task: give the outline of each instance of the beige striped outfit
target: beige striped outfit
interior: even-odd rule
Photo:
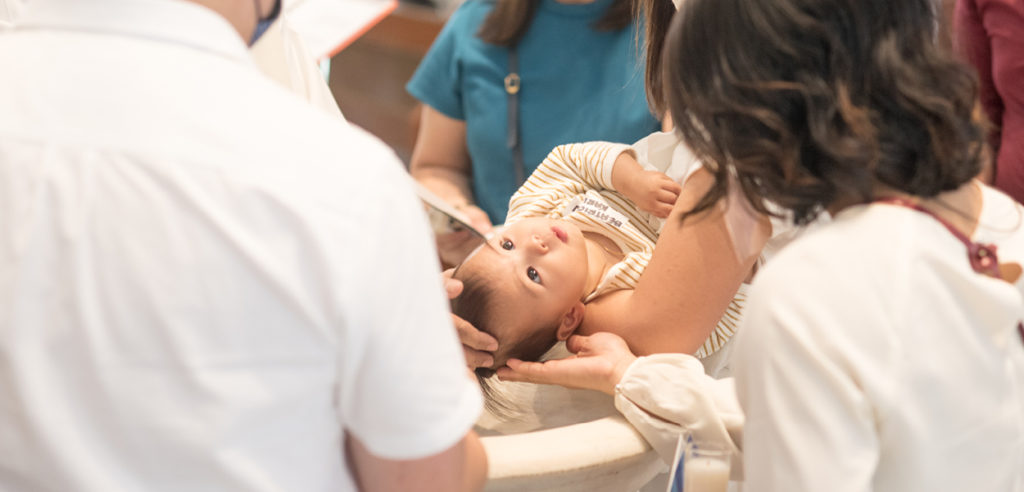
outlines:
[[[611,178],[615,160],[623,151],[635,154],[629,145],[601,142],[561,145],[554,149],[511,199],[506,225],[531,217],[543,217],[566,220],[586,231],[597,233],[614,241],[624,254],[624,258],[608,270],[595,289],[584,298],[585,303],[610,291],[635,288],[653,253],[662,222],[652,215],[640,210],[627,198],[613,189]],[[735,332],[746,297],[746,284],[743,284],[714,330],[695,355],[699,358],[708,357],[723,347]]]

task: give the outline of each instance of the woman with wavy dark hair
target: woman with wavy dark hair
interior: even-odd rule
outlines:
[[[1007,196],[973,179],[986,159],[985,132],[976,115],[977,84],[971,72],[934,43],[934,15],[929,0],[686,0],[672,22],[663,60],[666,103],[684,142],[700,157],[714,181],[689,214],[718,207],[726,197],[738,194],[753,208],[768,216],[788,214],[800,225],[828,211],[834,219],[793,242],[756,274],[732,356],[737,392],[746,419],[742,445],[746,491],[1024,491],[1024,289],[1024,209]],[[511,363],[498,376],[619,391],[635,391],[617,385],[627,373],[636,371],[635,358],[617,341],[605,335],[569,339],[578,358],[542,364]]]
[[[682,137],[715,176],[715,184],[694,210],[715,205],[730,187],[737,187],[752,207],[766,214],[778,206],[803,224],[827,210],[834,220],[788,246],[759,273],[750,293],[745,322],[737,338],[733,357],[738,394],[746,417],[744,449],[748,490],[1001,490],[1024,490],[1024,281],[1020,278],[1024,252],[1024,210],[1007,196],[973,179],[986,159],[985,132],[976,115],[977,83],[970,70],[935,43],[933,6],[926,0],[689,0],[678,13],[666,45],[665,67],[668,105]]]

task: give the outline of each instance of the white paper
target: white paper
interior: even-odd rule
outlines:
[[[418,182],[413,180],[416,192],[420,199],[424,202],[429,220],[434,233],[438,235],[464,230],[468,230],[474,235],[481,238],[486,237],[482,232],[472,226],[469,217],[449,204]]]
[[[398,0],[285,0],[284,6],[290,27],[301,35],[316,60],[325,59],[332,56],[370,29],[397,7]]]

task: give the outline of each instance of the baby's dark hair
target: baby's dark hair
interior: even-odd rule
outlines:
[[[469,323],[479,330],[497,337],[494,327],[500,321],[496,319],[496,302],[498,294],[494,288],[481,276],[472,274],[460,276],[457,270],[455,278],[463,282],[463,292],[452,301],[451,308],[453,313]],[[506,348],[499,346],[499,350],[509,358],[515,358],[527,361],[536,361],[557,342],[556,334],[557,322],[548,329],[538,330],[534,335],[525,337]],[[490,368],[485,371],[478,371],[479,376],[481,372],[488,376],[494,373],[494,368]],[[504,342],[508,344],[508,340],[499,340],[499,345]]]
[[[481,275],[461,275],[457,268],[453,277],[463,282],[463,292],[450,302],[452,312],[481,331],[494,335],[494,326],[499,321],[495,319],[497,292]],[[496,369],[480,367],[474,371],[484,396],[485,407],[489,413],[505,421],[515,420],[518,407],[508,396],[497,391],[490,381]],[[554,326],[551,330],[541,330],[516,342],[510,347],[506,349],[500,346],[503,341],[499,340],[499,349],[509,357],[529,361],[536,361],[557,342]]]

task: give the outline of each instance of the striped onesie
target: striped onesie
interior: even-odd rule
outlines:
[[[595,289],[584,298],[584,304],[610,291],[635,288],[654,251],[662,221],[650,214],[639,209],[627,198],[612,188],[612,168],[617,157],[623,152],[634,152],[629,145],[603,142],[562,145],[554,149],[513,196],[510,201],[506,225],[531,217],[542,217],[565,220],[577,225],[581,230],[597,233],[614,241],[624,254],[623,259],[608,270]],[[735,332],[746,296],[744,283],[729,305],[724,316],[695,355],[703,360],[723,347]]]

